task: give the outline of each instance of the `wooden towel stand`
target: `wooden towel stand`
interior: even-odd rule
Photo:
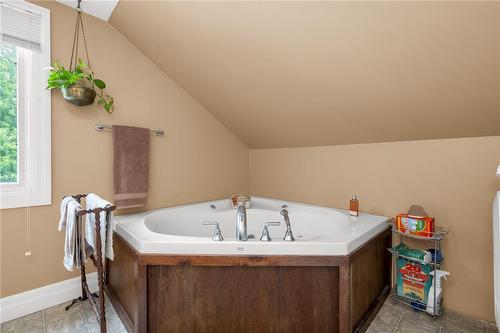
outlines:
[[[78,220],[76,225],[77,229],[77,235],[80,235],[83,229],[82,222],[82,216],[89,214],[95,214],[95,229],[96,233],[95,248],[95,253],[90,256],[91,259],[97,271],[97,277],[99,290],[98,293],[92,293],[89,288],[86,279],[85,264],[82,252],[80,252],[81,272],[81,279],[82,295],[76,299],[73,300],[71,304],[66,307],[67,310],[76,303],[89,300],[96,315],[100,328],[100,333],[106,333],[105,299],[104,298],[105,270],[103,266],[103,256],[101,242],[100,212],[105,211],[108,213],[115,210],[117,206],[109,205],[105,207],[101,207],[90,210],[82,209],[77,212]],[[81,198],[88,196],[87,194],[79,194],[71,196],[81,203]],[[78,248],[82,249],[85,244],[80,244],[82,238],[77,236]],[[94,298],[99,297],[99,306]]]

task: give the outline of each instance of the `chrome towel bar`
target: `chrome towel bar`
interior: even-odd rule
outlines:
[[[97,131],[101,131],[105,129],[107,129],[112,130],[113,126],[109,125],[99,124],[98,123],[95,127]],[[165,134],[165,130],[159,129],[150,129],[151,134],[153,134],[157,136],[164,136]]]

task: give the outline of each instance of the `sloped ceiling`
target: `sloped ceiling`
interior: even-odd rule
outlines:
[[[82,11],[86,13],[96,17],[107,22],[110,17],[119,0],[86,0],[81,2]],[[58,0],[56,1],[70,7],[76,8],[77,4],[77,0]]]
[[[120,1],[109,22],[124,35],[251,148],[325,145],[495,135],[500,135],[500,2],[242,2],[208,1],[194,2]]]

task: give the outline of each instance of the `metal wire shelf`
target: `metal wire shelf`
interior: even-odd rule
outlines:
[[[397,252],[394,247],[387,249],[395,259],[400,258],[420,263],[421,264],[426,264],[430,265],[436,277],[436,270],[440,269],[442,264],[443,259],[436,261],[437,257],[437,253],[441,251],[441,242],[448,231],[446,230],[439,230],[432,232],[427,236],[416,235],[409,232],[403,232],[397,229],[393,219],[389,222],[391,225],[393,234],[399,235],[402,242],[404,236],[405,237],[412,239],[432,242],[434,251],[432,260],[430,263],[426,263],[422,260],[405,256]],[[436,313],[429,314],[427,311],[427,304],[411,298],[398,295],[397,290],[397,283],[396,286],[393,290],[393,299],[399,302],[407,305],[413,308],[413,309],[427,313],[435,318],[442,314],[442,304]],[[397,271],[395,268],[395,261],[393,264],[393,275],[394,281],[397,281]],[[437,299],[435,297],[431,309],[438,309]],[[433,282],[434,294],[436,296],[436,284]],[[441,297],[441,305],[443,299]]]
[[[441,267],[442,263],[443,260],[439,261],[431,260],[430,262],[426,263],[425,261],[421,260],[411,257],[403,255],[399,253],[394,249],[396,248],[388,248],[387,250],[391,253],[396,257],[401,258],[412,261],[417,262],[423,264],[428,264],[432,266],[434,266],[438,269]]]
[[[447,231],[443,231],[441,230],[433,232],[429,232],[429,236],[423,236],[414,234],[410,232],[403,232],[397,229],[395,225],[391,222],[390,223],[392,227],[392,232],[399,234],[403,236],[408,237],[415,239],[424,240],[434,241],[435,240],[439,241],[442,240],[447,233]]]
[[[393,299],[398,302],[406,305],[417,311],[421,311],[427,313],[433,317],[437,317],[441,315],[442,313],[442,308],[439,309],[437,313],[433,314],[429,314],[427,311],[427,304],[425,304],[416,300],[410,298],[397,295],[397,289],[396,291],[394,287],[393,292]],[[443,299],[441,299],[442,303]]]

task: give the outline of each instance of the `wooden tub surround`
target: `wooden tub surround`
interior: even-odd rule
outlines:
[[[108,261],[107,290],[110,299],[129,333],[203,332],[364,332],[390,290],[391,272],[391,257],[387,250],[391,245],[391,233],[389,229],[384,230],[348,256],[187,256],[157,254],[140,254],[115,233],[114,243],[115,261]]]

